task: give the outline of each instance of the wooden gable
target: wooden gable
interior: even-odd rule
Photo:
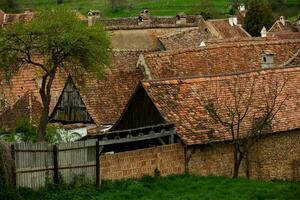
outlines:
[[[88,112],[88,111],[81,97],[80,98],[80,93],[72,79],[73,78],[69,75],[63,90],[55,107],[50,117],[49,121],[52,122],[60,122],[64,124],[71,123],[93,123],[93,120]]]
[[[136,88],[136,90],[129,100],[125,109],[123,112],[122,116],[120,118],[116,123],[110,130],[111,131],[130,129],[133,129],[143,127],[152,126],[160,124],[164,124],[167,123],[166,121],[161,114],[141,84]]]

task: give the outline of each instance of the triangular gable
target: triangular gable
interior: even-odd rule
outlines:
[[[119,119],[110,130],[111,131],[115,131],[119,130],[139,128],[149,126],[160,124],[163,124],[167,122],[162,115],[155,105],[150,97],[140,82],[135,91],[127,103],[126,107],[123,112],[120,118]]]
[[[88,111],[86,106],[81,98],[79,90],[77,89],[73,80],[70,74],[66,82],[63,90],[53,111],[49,119],[50,122],[60,122],[64,124],[73,123],[93,123],[93,120],[90,115]]]

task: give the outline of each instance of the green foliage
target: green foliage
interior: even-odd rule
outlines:
[[[199,5],[199,0],[127,0],[129,4],[122,8],[115,11],[112,10],[110,0],[69,0],[64,0],[63,5],[70,9],[75,10],[79,10],[82,14],[86,15],[90,9],[96,9],[101,11],[101,15],[108,17],[122,17],[135,16],[144,8],[148,8],[152,15],[163,16],[175,16],[179,12],[183,12],[187,13],[189,12]],[[18,8],[12,11],[21,11],[26,8],[30,8],[34,9],[38,7],[47,7],[52,6],[57,4],[57,1],[53,0],[14,0],[18,4]],[[228,12],[229,9],[233,2],[239,2],[244,0],[209,0],[218,13],[222,15]],[[288,9],[284,10],[284,16],[290,16],[295,15],[299,12],[300,4],[300,0],[285,0]],[[0,0],[0,9],[4,9],[2,5],[1,6],[1,1],[7,1],[5,0]],[[278,10],[282,16],[282,10]]]
[[[38,141],[37,131],[37,127],[31,124],[29,120],[25,118],[21,118],[17,120],[16,119],[15,128],[9,133],[2,129],[0,129],[0,140],[4,140],[8,142],[22,142],[20,141],[26,142],[30,142],[34,143]],[[50,124],[47,127],[45,141],[48,143],[56,143],[65,142],[62,137],[58,131],[57,127],[55,127]]]
[[[18,9],[18,5],[15,0],[0,0],[0,9],[2,9],[6,11],[10,11]]]
[[[0,176],[0,199],[3,200],[21,200],[23,199],[19,193],[18,193],[13,189],[9,187],[5,184],[2,182],[2,178]]]
[[[74,11],[67,10],[61,7],[44,9],[37,11],[33,20],[25,23],[20,23],[8,26],[4,29],[0,29],[0,68],[6,79],[10,79],[12,75],[18,71],[21,66],[33,66],[40,75],[41,73],[42,83],[39,91],[43,106],[43,111],[40,120],[38,131],[40,141],[44,141],[45,138],[49,112],[49,107],[51,100],[51,90],[53,81],[55,78],[57,71],[62,70],[71,74],[80,81],[84,82],[84,76],[87,72],[99,78],[103,75],[103,70],[110,62],[110,41],[106,31],[99,23],[89,27],[77,17]]]
[[[33,57],[33,54],[43,56],[42,62],[38,62],[43,65],[41,70],[46,71],[52,69],[53,65],[58,64],[68,71],[73,71],[77,73],[81,72],[85,70],[91,71],[98,75],[102,73],[103,67],[109,63],[109,55],[110,41],[101,24],[89,27],[78,19],[73,11],[65,10],[63,6],[60,8],[38,10],[35,19],[27,23],[21,23],[7,27],[6,29],[1,29],[0,34],[0,62],[3,70],[9,75],[18,70],[21,63],[26,62],[30,63],[31,61],[36,62]],[[28,59],[28,54],[31,55],[31,60]]]
[[[99,189],[89,184],[82,186],[71,184],[63,184],[42,189],[36,192],[22,189],[19,191],[21,196],[25,199],[30,200],[37,200],[41,199],[46,200],[83,200],[90,199],[121,200],[127,199],[136,200],[146,199],[144,200],[169,199],[179,200],[188,199],[192,200],[211,199],[234,200],[272,199],[283,200],[294,200],[298,199],[300,190],[300,185],[286,182],[267,182],[243,179],[234,179],[218,177],[200,177],[188,175],[175,175],[177,176],[162,177],[158,179],[150,177],[139,179],[132,179],[116,181],[104,181],[100,190]]]
[[[274,19],[272,14],[272,10],[268,1],[264,0],[263,1],[259,0],[252,0],[249,4],[249,8],[245,18],[243,26],[245,30],[253,36],[260,36],[261,31],[264,26],[268,29],[273,25]]]
[[[188,13],[188,14],[197,15],[201,15],[205,20],[208,19],[217,18],[221,16],[221,15],[218,11],[214,6],[212,2],[208,0],[200,0],[198,4],[193,7]]]

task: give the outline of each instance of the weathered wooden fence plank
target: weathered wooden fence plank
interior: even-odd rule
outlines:
[[[95,176],[96,178],[96,143],[97,139],[83,141],[63,144],[55,145],[55,146],[42,143],[33,144],[29,143],[16,143],[12,148],[12,154],[14,155],[16,168],[16,187],[29,187],[35,189],[45,186],[46,180],[56,184],[61,176],[65,182],[69,183],[73,180],[75,176],[80,176],[96,183]]]

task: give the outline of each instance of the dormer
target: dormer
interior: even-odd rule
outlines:
[[[150,25],[151,23],[150,14],[148,10],[149,9],[145,9],[141,11],[138,18],[138,25]]]
[[[261,67],[264,68],[270,68],[274,67],[274,53],[272,51],[268,50],[264,51],[261,55]]]
[[[186,24],[187,22],[187,15],[183,12],[181,12],[177,14],[176,17],[176,24]]]

